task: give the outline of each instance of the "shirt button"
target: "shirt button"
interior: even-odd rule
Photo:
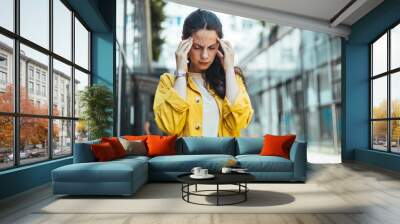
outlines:
[[[198,103],[200,102],[200,98],[198,97],[197,96],[195,100],[197,104]]]
[[[196,129],[200,129],[200,125],[197,124],[195,127]]]

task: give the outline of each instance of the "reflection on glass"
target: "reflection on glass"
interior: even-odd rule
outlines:
[[[14,162],[13,145],[13,118],[9,116],[0,116],[0,127],[1,125],[0,132],[0,170],[7,168],[12,167]]]
[[[79,20],[75,17],[75,63],[81,66],[86,69],[89,69],[89,33]]]
[[[13,79],[14,81],[13,74],[13,40],[2,35],[0,35],[0,112],[14,112],[14,86]]]
[[[75,143],[83,142],[88,141],[88,130],[86,122],[83,120],[79,120],[75,122]]]
[[[390,51],[391,58],[391,69],[394,69],[400,67],[400,24],[391,30],[391,46],[390,44],[391,52]]]
[[[0,16],[0,26],[9,30],[12,31],[14,30],[13,25],[14,12],[13,7],[13,0],[1,0],[0,3],[0,7],[1,11]]]
[[[80,71],[81,70],[75,69],[75,95],[74,93],[75,99],[75,117],[80,117],[81,112],[80,101],[80,96],[81,92],[85,89],[85,87],[89,86],[89,75]]]
[[[53,139],[53,157],[59,157],[69,155],[73,154],[72,153],[72,121],[70,120],[53,120],[53,131],[52,135]]]
[[[391,121],[391,151],[393,152],[400,153],[400,120],[395,120]]]
[[[400,86],[400,72],[393,74],[391,74],[391,116],[396,118],[400,118],[400,92],[398,87]]]
[[[72,26],[71,22],[72,12],[59,0],[53,0],[53,51],[71,61],[71,50]]]
[[[373,100],[372,98],[373,104],[373,113],[372,118],[386,118],[388,117],[387,112],[387,78],[386,76],[375,79],[374,79],[372,84],[373,90],[372,88],[373,96]]]
[[[387,121],[373,121],[372,124],[372,133],[373,149],[385,151],[387,151]]]
[[[53,90],[52,95],[53,93],[53,115],[65,117],[72,117],[72,83],[71,66],[65,64],[55,59],[53,61]]]
[[[28,0],[20,0],[20,31],[22,36],[39,45],[45,48],[48,48],[49,44],[49,0],[34,0],[36,1]]]
[[[386,34],[381,37],[375,42],[373,43],[372,47],[373,53],[372,60],[373,76],[380,74],[387,71],[387,34]]]
[[[20,160],[21,164],[25,164],[32,163],[48,159],[49,158],[48,147],[48,119],[39,118],[21,117],[20,120]]]
[[[22,44],[21,43],[20,60],[20,80],[21,84],[20,89],[20,108],[22,113],[29,114],[37,114],[44,115],[48,114],[49,99],[48,88],[48,56]]]

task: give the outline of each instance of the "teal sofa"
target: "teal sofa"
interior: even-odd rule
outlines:
[[[177,155],[152,157],[142,156],[128,156],[121,159],[104,162],[96,162],[89,145],[100,142],[94,141],[75,144],[75,149],[73,159],[75,163],[52,170],[52,185],[54,194],[81,195],[132,195],[142,186],[148,182],[176,181],[178,175],[189,172],[194,167],[199,166],[208,169],[212,172],[219,172],[228,160],[236,160],[241,167],[246,169],[256,177],[256,181],[263,182],[305,182],[307,165],[306,143],[296,141],[292,146],[289,159],[273,156],[258,156],[263,145],[263,138],[200,137],[183,137],[177,139],[176,145]]]

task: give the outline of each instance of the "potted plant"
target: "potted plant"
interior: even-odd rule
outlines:
[[[112,118],[113,98],[112,93],[109,88],[104,85],[100,84],[96,84],[87,87],[82,91],[80,92],[79,105],[81,107],[82,111],[81,117],[83,121],[79,124],[84,124],[87,128],[89,141],[91,140],[109,136],[109,132],[106,131],[112,126]]]

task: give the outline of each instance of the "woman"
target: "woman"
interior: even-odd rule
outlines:
[[[240,130],[247,127],[251,120],[253,111],[240,69],[234,67],[234,52],[230,43],[221,39],[223,36],[221,23],[215,14],[209,11],[198,9],[190,14],[184,21],[182,39],[175,53],[176,63],[176,69],[175,74],[166,73],[161,75],[155,97],[153,109],[158,127],[169,135],[188,136],[211,136],[215,137],[226,136],[240,136]]]

